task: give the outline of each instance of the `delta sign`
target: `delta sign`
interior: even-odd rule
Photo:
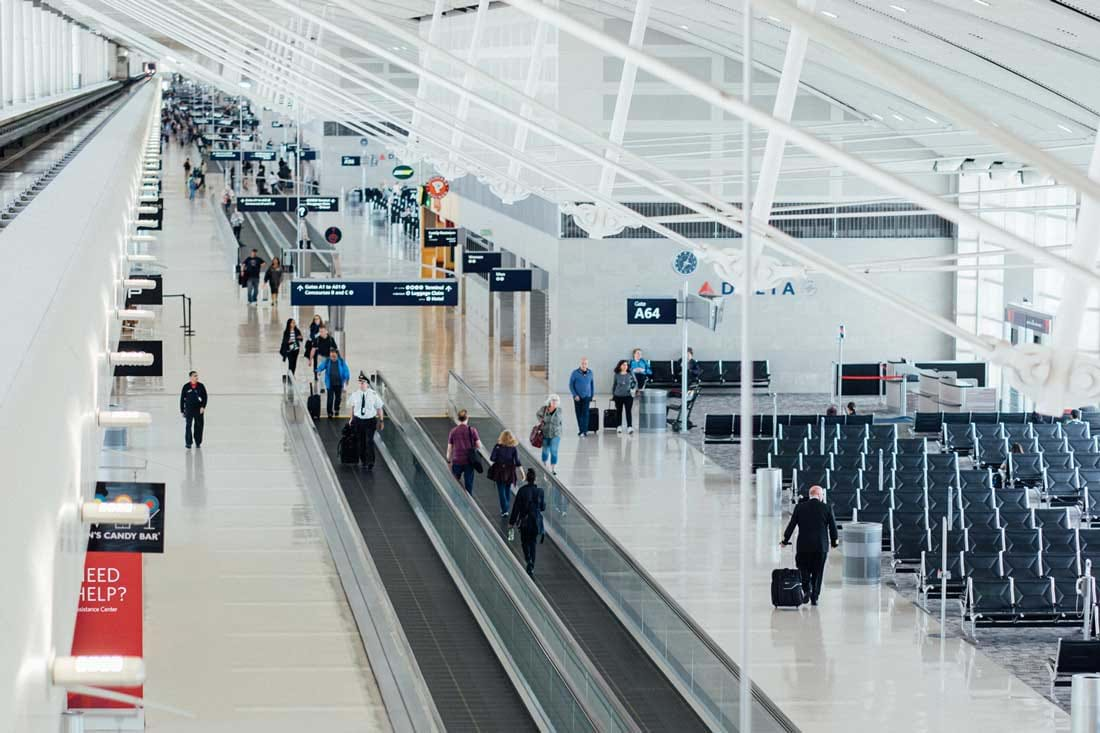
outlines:
[[[814,295],[816,291],[816,284],[811,280],[806,280],[800,285],[800,290],[796,290],[794,281],[787,281],[784,285],[766,290],[756,290],[754,295]],[[706,280],[698,292],[700,296],[713,298],[734,295],[736,291],[734,285],[726,281],[720,281],[720,290],[717,290]]]

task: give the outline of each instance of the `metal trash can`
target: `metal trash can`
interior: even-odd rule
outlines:
[[[1073,675],[1071,690],[1071,733],[1100,733],[1100,675],[1091,673]]]
[[[778,468],[758,468],[755,473],[756,489],[756,515],[760,517],[781,516],[782,510],[782,470]]]
[[[882,528],[881,523],[859,522],[851,522],[844,525],[842,534],[843,572],[843,580],[848,583],[873,585],[879,583],[881,578]]]
[[[645,389],[640,392],[639,407],[639,431],[651,433],[666,432],[668,428],[667,420],[668,398],[668,391],[661,389]]]

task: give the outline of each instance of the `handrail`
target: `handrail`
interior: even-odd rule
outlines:
[[[446,511],[470,539],[484,565],[484,573],[500,587],[496,597],[511,605],[514,615],[527,627],[535,648],[523,644],[524,638],[517,638],[514,625],[497,630],[499,641],[510,658],[513,670],[519,674],[556,730],[636,731],[640,729],[583,650],[515,559],[500,534],[454,480],[444,460],[422,426],[404,406],[382,374],[376,373],[376,381],[382,394],[390,427],[379,434],[384,446],[393,439],[393,430],[400,430],[407,440],[414,468],[427,475]],[[562,690],[552,679],[547,689],[547,673],[556,675],[575,705],[575,710],[562,709]],[[531,669],[535,651],[544,656],[550,665]],[[437,527],[445,545],[452,533]],[[395,475],[401,473],[398,456],[393,456]],[[422,505],[423,512],[431,522],[431,507]],[[487,613],[492,610],[479,597],[478,602]],[[463,578],[471,584],[482,578]],[[456,564],[469,559],[454,557]],[[584,715],[584,720],[578,720],[576,714]]]
[[[548,531],[628,628],[635,627],[631,632],[704,718],[720,730],[735,731],[738,718],[736,709],[740,681],[740,667],[689,615],[554,475],[544,475],[544,480],[565,500],[549,501],[554,510],[546,512],[545,523]],[[590,531],[589,540],[593,534],[616,554],[618,559],[642,582],[712,659],[710,666],[693,656],[688,660],[678,658],[666,639],[663,644],[647,627],[647,618],[652,618],[653,612],[627,607],[625,594],[607,585],[605,575],[585,547],[573,541],[565,523],[568,508],[582,518]],[[753,728],[758,731],[798,731],[797,726],[752,682],[753,700],[778,728]],[[470,404],[464,404],[472,418],[479,417],[495,420],[501,429],[508,427],[498,414],[454,370],[449,370],[450,380],[464,391],[465,396],[485,414],[480,416],[469,410]],[[732,680],[732,684],[719,686],[717,694],[709,694],[708,687],[714,676],[714,667],[723,668]],[[518,446],[526,456],[527,465],[539,465],[539,458],[522,443]],[[707,666],[707,675],[701,679],[694,675],[694,665]],[[448,397],[457,411],[449,386]],[[631,592],[637,596],[637,589],[632,587]]]

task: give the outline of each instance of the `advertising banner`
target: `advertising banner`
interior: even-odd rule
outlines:
[[[102,552],[88,551],[86,555],[85,566],[71,652],[73,656],[143,656],[142,573],[142,556],[136,553]],[[69,709],[124,709],[135,707],[128,704],[80,694],[71,693],[67,696]],[[117,692],[140,697],[144,688],[140,687],[106,688]]]
[[[149,506],[150,518],[146,525],[137,526],[125,524],[90,524],[88,551],[124,553],[163,553],[165,521],[164,507],[165,483],[99,481],[96,485],[96,502],[144,503]]]

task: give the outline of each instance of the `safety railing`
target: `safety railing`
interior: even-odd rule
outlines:
[[[428,435],[403,404],[381,374],[375,377],[385,402],[388,419],[386,429],[378,434],[387,452],[391,468],[404,479],[407,488],[430,523],[454,566],[476,601],[523,683],[553,729],[559,731],[637,731],[638,727],[509,550],[503,539],[452,477],[444,459]]]
[[[543,518],[548,533],[652,657],[713,729],[728,731],[738,731],[740,704],[740,668],[554,476],[546,475],[540,485],[544,487],[549,508]],[[451,413],[464,408],[483,435],[496,435],[507,428],[520,437],[527,434],[507,425],[460,376],[451,371],[447,387]],[[799,730],[758,687],[752,684],[753,730],[758,733]],[[539,457],[521,444],[521,461],[528,466],[539,466]]]

